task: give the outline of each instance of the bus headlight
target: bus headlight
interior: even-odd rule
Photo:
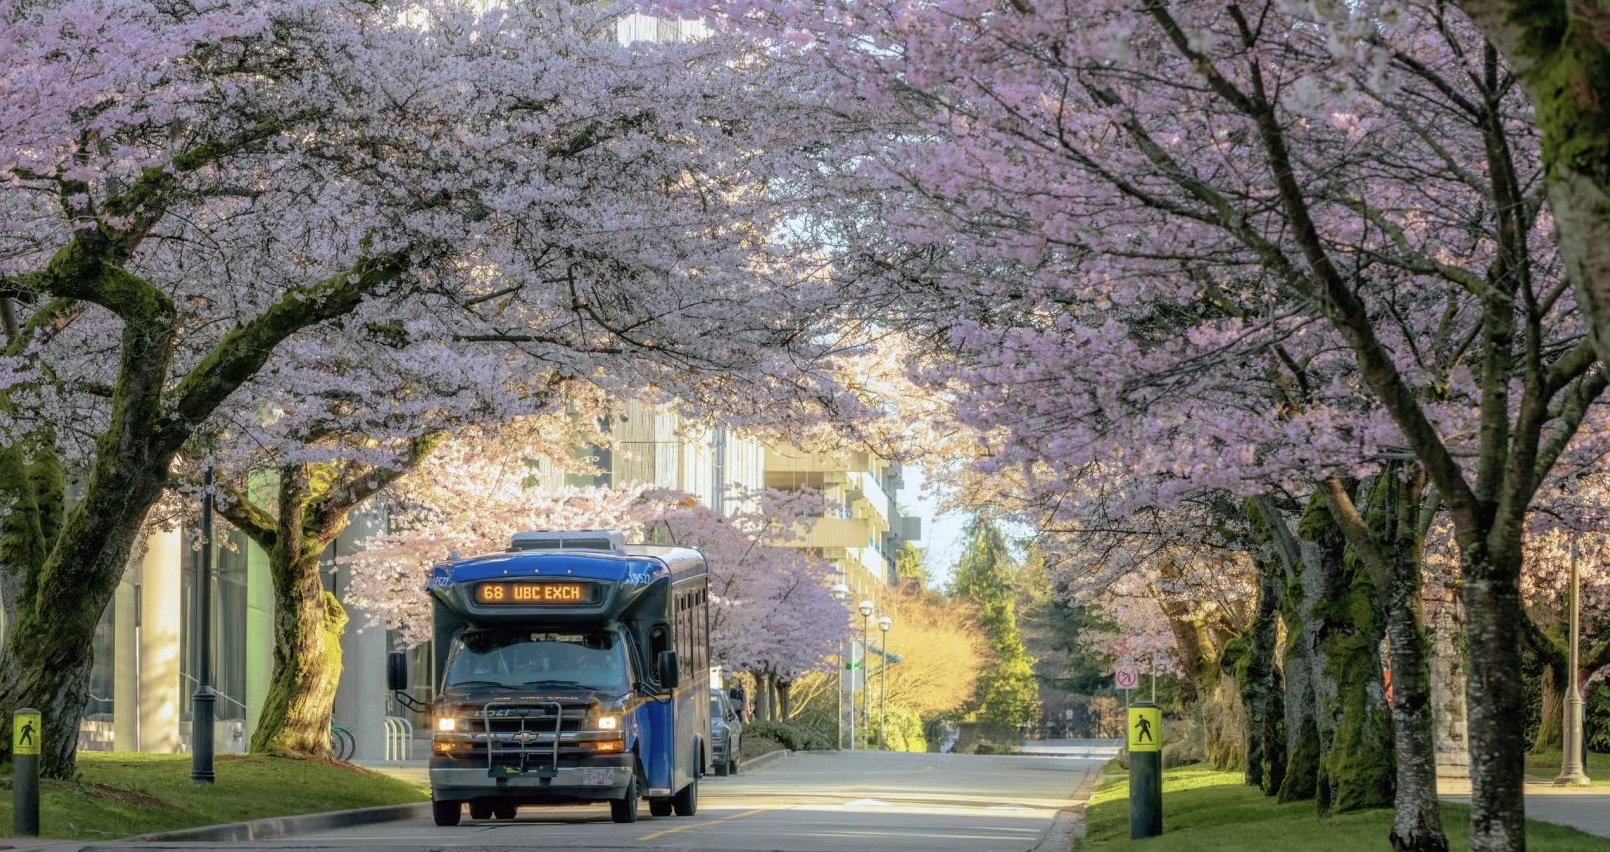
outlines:
[[[436,721],[436,730],[439,732],[452,732],[456,730],[456,718],[449,716],[439,717]]]
[[[610,715],[605,715],[598,718],[598,728],[601,730],[608,730],[612,731],[618,729],[620,720],[618,716]]]

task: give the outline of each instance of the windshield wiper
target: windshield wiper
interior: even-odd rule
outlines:
[[[447,684],[447,688],[467,686],[488,686],[506,689],[517,689],[518,687],[503,683],[498,681],[484,680],[466,680]]]
[[[541,686],[550,685],[567,686],[591,690],[600,688],[593,685],[571,680],[542,679],[523,682],[520,686]]]

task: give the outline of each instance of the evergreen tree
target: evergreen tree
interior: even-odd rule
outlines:
[[[965,531],[966,548],[953,573],[952,594],[977,605],[981,625],[988,641],[990,658],[979,678],[974,701],[980,721],[994,725],[1014,727],[1036,721],[1039,714],[1038,683],[1033,670],[1034,662],[1025,649],[1017,622],[1014,583],[1015,568],[1004,536],[995,524],[976,515]]]
[[[919,592],[926,591],[932,583],[926,565],[926,551],[907,540],[897,552],[895,561],[896,575],[902,589]]]

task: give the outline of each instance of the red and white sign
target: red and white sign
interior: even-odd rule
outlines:
[[[1126,690],[1136,688],[1139,682],[1139,672],[1133,663],[1126,662],[1120,664],[1115,671],[1115,683],[1117,688]]]

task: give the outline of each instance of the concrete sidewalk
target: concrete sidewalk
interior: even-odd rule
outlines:
[[[1610,838],[1610,787],[1557,787],[1548,779],[1528,777],[1526,785],[1526,817],[1530,819],[1572,827],[1590,834]],[[1438,786],[1440,799],[1463,804],[1470,804],[1470,782],[1465,779],[1439,779]]]
[[[410,760],[408,761],[356,761],[355,764],[364,768],[391,776],[407,782],[427,787],[429,786],[428,760]]]

